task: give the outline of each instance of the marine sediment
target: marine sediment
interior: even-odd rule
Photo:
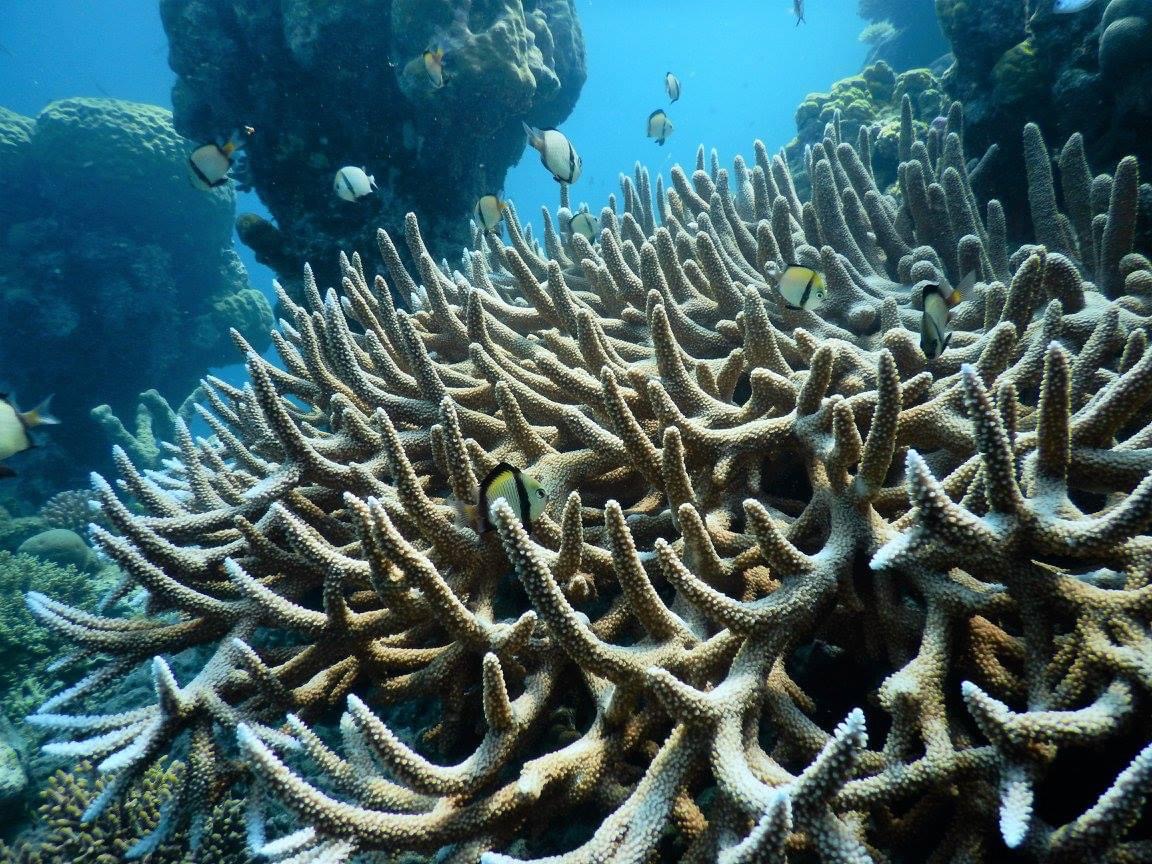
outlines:
[[[971,191],[957,103],[941,127],[901,127],[897,195],[876,186],[869,135],[846,141],[837,116],[806,154],[813,195],[802,200],[785,160],[761,146],[729,170],[700,150],[695,168],[654,180],[640,167],[602,211],[598,242],[565,232],[570,211],[544,212],[543,244],[529,243],[512,211],[508,245],[477,228],[457,269],[436,262],[414,217],[377,237],[387,276],[372,277],[360,256],[340,257],[340,287],[323,288],[306,269],[299,301],[281,293],[285,319],[272,335],[282,366],[265,361],[237,333],[250,378],[242,387],[206,380],[208,439],[175,422],[176,457],[144,473],[118,448],[119,483],[94,476],[93,491],[113,529],[91,533],[126,575],[118,594],[146,591],[145,616],[85,612],[38,592],[27,599],[38,618],[101,663],[29,719],[61,737],[48,751],[94,761],[106,782],[85,815],[130,805],[134,788],[174,757],[188,763],[154,829],[129,854],[144,854],[181,830],[193,841],[228,794],[246,795],[248,841],[264,860],[341,862],[378,849],[457,862],[999,861],[1142,861],[1152,849],[1145,803],[1152,778],[1149,555],[1152,550],[1152,358],[1146,328],[1152,305],[1152,264],[1132,245],[1138,227],[1135,159],[1093,179],[1076,139],[1064,147],[1056,181],[1036,127],[1025,130],[1035,243],[1009,247],[1001,205]],[[456,517],[488,470],[503,460],[538,478],[552,498],[529,534],[506,503],[492,506],[493,530],[479,534]],[[930,360],[918,348],[924,282],[952,286],[973,270],[975,293],[955,310],[952,347]],[[823,271],[829,297],[818,311],[785,308],[771,282],[791,262]],[[105,692],[134,669],[149,669],[156,698],[116,714],[99,711]],[[203,659],[178,679],[169,657]],[[265,819],[283,807],[294,816],[290,829]]]

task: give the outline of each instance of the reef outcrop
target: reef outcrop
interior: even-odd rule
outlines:
[[[212,140],[247,125],[256,129],[247,142],[246,166],[235,175],[258,192],[276,224],[250,214],[242,219],[240,236],[295,294],[305,260],[315,263],[325,277],[339,278],[333,263],[340,249],[371,249],[376,227],[399,228],[407,211],[416,212],[434,248],[455,248],[467,240],[467,217],[480,195],[500,189],[507,168],[517,161],[525,145],[521,121],[544,127],[558,125],[573,108],[585,78],[583,38],[572,0],[424,0],[232,3],[228,0],[162,0],[161,13],[170,44],[169,62],[178,77],[172,94],[177,128],[190,137]],[[353,203],[333,194],[333,176],[344,165],[362,166],[375,178],[379,191]],[[436,87],[425,70],[422,53],[437,48],[444,50],[444,86]]]
[[[91,820],[124,801],[154,766],[180,754],[189,767],[144,851],[186,826],[192,838],[231,789],[246,794],[248,839],[263,860],[344,862],[371,850],[434,856],[438,862],[777,862],[1141,860],[1151,849],[1146,803],[1152,778],[1150,545],[1152,453],[1152,264],[1136,248],[1137,160],[1093,180],[1077,138],[1062,150],[1062,210],[1039,129],[1027,127],[1034,243],[1010,248],[999,202],[978,202],[967,180],[961,106],[953,104],[940,127],[901,126],[897,196],[876,186],[868,130],[849,143],[834,118],[808,154],[812,199],[801,199],[785,162],[762,147],[729,170],[701,151],[694,170],[625,178],[595,244],[566,232],[568,209],[546,219],[542,246],[527,242],[513,213],[509,245],[477,232],[457,271],[435,263],[414,216],[403,227],[415,273],[404,268],[392,233],[377,236],[387,276],[371,277],[360,256],[341,257],[341,286],[324,289],[306,270],[301,299],[279,298],[287,317],[273,337],[283,366],[265,361],[240,338],[251,380],[243,387],[207,382],[206,440],[175,424],[176,457],[161,471],[141,472],[118,450],[119,486],[97,475],[93,488],[114,530],[92,529],[100,546],[148,596],[146,616],[86,613],[37,591],[27,601],[39,619],[102,662],[30,718],[61,737],[48,751],[94,760],[107,783],[86,812]],[[457,516],[477,495],[478,479],[504,459],[538,478],[552,498],[530,530],[499,500],[483,534]],[[932,359],[918,347],[925,281],[952,286],[975,270],[975,292],[955,310],[952,346]],[[824,271],[828,298],[818,311],[785,307],[771,283],[793,261]],[[134,668],[149,671],[156,696],[127,711],[101,712],[107,690]],[[168,656],[201,658],[192,674],[174,673]],[[294,816],[290,828],[265,818],[283,807]]]
[[[50,103],[35,120],[6,112],[0,115],[0,227],[6,242],[0,245],[0,362],[6,385],[26,400],[55,393],[53,408],[63,422],[42,438],[53,445],[45,454],[27,453],[22,462],[41,456],[35,468],[20,472],[50,488],[76,476],[75,464],[101,464],[107,453],[86,414],[102,401],[126,408],[140,391],[157,384],[171,396],[185,396],[209,367],[229,362],[228,327],[236,327],[258,346],[266,345],[272,310],[263,295],[249,286],[246,273],[232,247],[233,193],[226,189],[206,193],[193,188],[187,176],[188,143],[175,132],[167,109],[117,100],[76,98]],[[27,493],[28,501],[47,496]]]
[[[956,62],[943,77],[948,94],[966,104],[969,143],[980,151],[997,144],[1000,153],[989,174],[1009,213],[1010,221],[1022,231],[1026,192],[1021,184],[1023,159],[1015,133],[1022,119],[1038,123],[1061,141],[1079,132],[1091,167],[1102,171],[1127,154],[1139,159],[1143,177],[1152,176],[1152,141],[1146,133],[1152,125],[1152,52],[1147,48],[1152,34],[1152,5],[1144,0],[1099,0],[1072,14],[1055,13],[1050,2],[1025,4],[1004,0],[975,3],[964,0],[935,0],[941,25],[951,44]],[[1152,189],[1147,206],[1152,213]]]

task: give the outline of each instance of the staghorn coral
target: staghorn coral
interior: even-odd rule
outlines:
[[[373,850],[421,852],[449,862],[988,861],[1126,861],[1148,857],[1150,828],[1143,810],[1152,776],[1149,547],[1152,518],[1152,357],[1147,336],[1152,268],[1134,249],[1135,161],[1123,161],[1113,177],[1093,180],[1074,140],[1062,152],[1060,182],[1089,196],[1061,212],[1051,171],[1030,174],[1035,231],[1061,244],[1008,249],[999,202],[979,207],[968,180],[956,106],[923,140],[904,111],[898,199],[877,189],[869,150],[840,140],[835,122],[807,153],[813,198],[801,202],[786,164],[758,144],[753,167],[673,169],[668,186],[639,169],[602,215],[599,242],[558,235],[546,211],[543,248],[527,242],[513,213],[509,246],[476,230],[459,272],[435,263],[411,217],[404,236],[419,278],[406,271],[390,234],[377,238],[390,281],[367,279],[360,256],[341,257],[342,289],[323,292],[306,270],[302,303],[280,296],[287,317],[273,337],[283,369],[246,350],[249,384],[205,383],[213,439],[194,440],[179,421],[164,486],[117,450],[121,491],[97,475],[93,488],[117,534],[94,527],[94,539],[149,595],[147,619],[85,613],[37,592],[27,598],[37,617],[107,662],[29,719],[64,736],[49,752],[95,759],[109,783],[88,810],[97,818],[173,750],[189,755],[166,830],[199,825],[232,785],[249,775],[249,840],[265,860],[341,862]],[[456,520],[454,502],[475,501],[477,480],[500,459],[523,465],[551,491],[551,506],[528,534],[505,503],[494,506],[495,530],[479,535]],[[950,283],[975,268],[976,294],[957,309],[954,346],[932,361],[917,348],[923,279]],[[768,279],[791,259],[825,270],[829,297],[820,314],[781,306]],[[85,703],[132,668],[150,668],[156,701],[118,714],[87,713]],[[193,676],[178,681],[167,658],[196,647],[204,659]],[[284,805],[300,829],[281,836],[262,816]],[[393,306],[392,290],[412,299],[412,314]]]

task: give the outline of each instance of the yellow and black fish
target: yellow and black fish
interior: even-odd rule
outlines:
[[[433,88],[438,89],[445,85],[444,59],[445,53],[441,47],[428,48],[422,55],[423,65],[429,81]]]
[[[508,206],[506,202],[501,199],[500,195],[497,193],[482,195],[477,202],[474,213],[477,223],[481,225],[484,231],[492,233],[498,232],[501,221]]]
[[[481,522],[480,531],[488,531],[494,526],[490,507],[496,500],[502,498],[508,503],[522,523],[527,533],[531,534],[533,523],[543,512],[548,500],[547,493],[539,481],[509,463],[500,463],[489,472],[480,484],[478,506]]]
[[[31,410],[22,412],[6,394],[0,393],[0,460],[36,446],[28,431],[37,426],[47,424],[55,424],[59,422],[49,411],[51,395]],[[0,465],[0,477],[14,476],[15,471],[7,466]]]
[[[788,266],[778,277],[776,287],[787,307],[796,310],[805,309],[810,310],[819,306],[826,297],[826,288],[823,274],[813,269],[793,264]]]
[[[233,164],[233,154],[244,145],[244,140],[237,131],[225,144],[207,143],[196,148],[190,155],[188,161],[190,175],[193,185],[205,191],[225,185],[228,180],[228,174]],[[246,136],[251,136],[255,130],[250,126],[244,126],[243,131]]]
[[[662,146],[672,133],[674,128],[672,122],[665,112],[661,109],[657,109],[650,114],[647,123],[647,136],[655,139],[657,144]]]
[[[936,282],[923,282],[923,310],[920,345],[922,351],[929,360],[936,359],[947,349],[953,332],[948,326],[952,316],[951,309],[970,296],[976,280],[976,273],[972,270],[953,288],[949,291]]]

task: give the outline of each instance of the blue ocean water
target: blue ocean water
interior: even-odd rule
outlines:
[[[858,70],[867,50],[856,38],[865,23],[856,14],[856,0],[815,0],[806,4],[806,25],[796,26],[790,0],[724,0],[708,3],[689,0],[577,0],[586,45],[588,77],[575,110],[562,126],[584,159],[584,175],[572,190],[573,202],[586,201],[596,211],[618,187],[619,172],[630,173],[636,160],[664,173],[675,162],[692,165],[698,143],[717,148],[726,164],[736,152],[751,155],[753,139],[759,138],[774,150],[794,136],[794,109],[808,92],[827,89],[832,82]],[[0,4],[0,105],[33,117],[50,101],[73,96],[104,96],[171,106],[170,89],[174,76],[167,64],[167,44],[155,0],[8,0]],[[524,217],[538,221],[540,205],[556,208],[557,188],[529,149],[505,180],[504,189]],[[661,107],[666,109],[676,129],[663,148],[644,136],[648,113]],[[272,275],[238,242],[254,287],[270,293]],[[669,106],[662,79],[672,70],[682,82],[682,99]],[[239,193],[236,211],[265,212],[254,193]]]

